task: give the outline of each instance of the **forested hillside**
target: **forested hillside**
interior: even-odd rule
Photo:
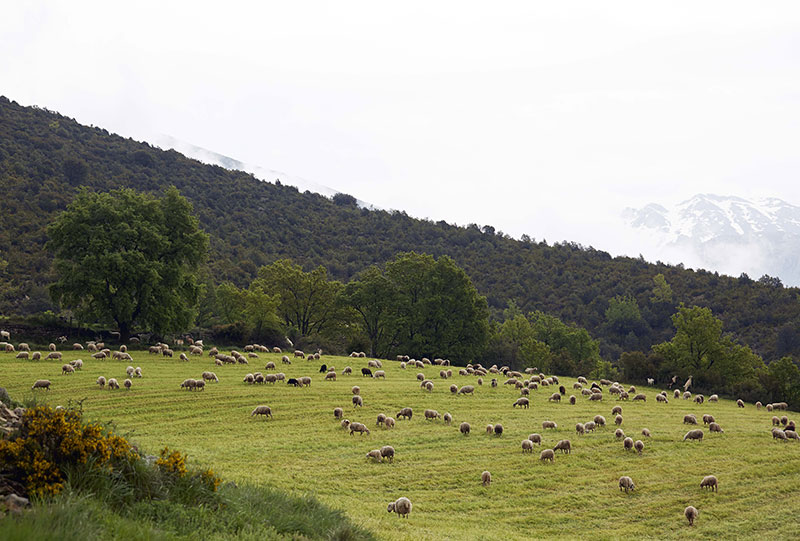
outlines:
[[[600,343],[603,356],[615,360],[622,351],[645,350],[670,338],[674,331],[670,318],[679,303],[710,307],[739,341],[747,343],[768,361],[786,355],[800,355],[800,305],[795,288],[785,288],[775,279],[734,278],[631,258],[613,258],[604,252],[570,243],[552,245],[531,239],[514,240],[487,226],[460,226],[411,218],[404,213],[358,209],[351,197],[339,196],[333,200],[287,186],[262,182],[246,174],[201,164],[172,151],[164,151],[87,126],[48,110],[21,106],[3,97],[0,101],[0,314],[29,314],[54,308],[48,294],[50,256],[44,249],[46,226],[72,199],[80,185],[99,190],[127,187],[156,193],[173,184],[192,204],[202,226],[210,236],[209,274],[218,282],[229,280],[240,286],[248,285],[262,266],[286,257],[308,268],[325,265],[331,277],[345,282],[371,264],[383,264],[399,252],[412,251],[449,256],[468,273],[497,319],[512,300],[524,313],[537,310],[586,328]]]

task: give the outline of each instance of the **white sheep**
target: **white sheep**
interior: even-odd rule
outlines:
[[[393,502],[389,503],[387,509],[389,513],[395,512],[401,517],[408,518],[410,513],[412,509],[412,504],[410,500],[406,497],[402,497]]]
[[[481,475],[481,481],[483,486],[490,486],[492,479],[491,473],[488,471],[483,471]]]
[[[687,506],[685,509],[684,514],[688,521],[689,526],[693,526],[694,521],[697,517],[699,515],[699,511],[695,507],[691,506]]]
[[[395,448],[389,445],[384,445],[386,446],[381,447],[380,451],[382,458],[387,459],[390,463],[394,461],[393,460],[395,455]]]
[[[625,493],[628,493],[629,490],[632,491],[635,489],[635,485],[631,477],[627,476],[622,476],[619,480],[619,487],[621,492],[624,488]]]
[[[704,477],[700,484],[700,488],[711,488],[711,492],[717,491],[718,487],[718,482],[717,478],[713,475],[709,475]]]
[[[255,408],[251,413],[251,417],[257,415],[263,415],[265,420],[273,417],[272,411],[270,407],[265,405],[260,405]]]
[[[45,379],[41,380],[36,380],[31,388],[32,390],[37,389],[43,388],[49,391],[50,389],[51,382],[48,380]]]

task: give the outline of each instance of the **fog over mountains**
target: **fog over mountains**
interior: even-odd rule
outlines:
[[[689,267],[700,267],[736,276],[744,272],[755,280],[765,274],[779,277],[785,285],[800,286],[800,208],[778,198],[751,199],[710,194],[700,194],[669,208],[653,202],[639,209],[628,208],[623,211],[623,218],[628,226],[643,235],[642,254],[648,259],[658,259],[674,263],[682,262]]]

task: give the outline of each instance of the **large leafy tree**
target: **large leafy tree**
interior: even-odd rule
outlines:
[[[346,285],[343,294],[343,301],[357,312],[362,327],[370,343],[371,356],[387,357],[399,331],[397,323],[397,310],[399,295],[396,285],[376,266],[371,266],[357,276],[357,278]]]
[[[197,272],[207,253],[208,237],[199,227],[190,203],[172,186],[159,198],[129,189],[101,192],[81,190],[70,205],[49,226],[47,247],[54,255],[53,267],[57,280],[49,287],[52,299],[63,307],[75,310],[83,320],[94,320],[117,325],[122,343],[127,341],[133,328],[138,326],[157,333],[184,331],[192,322],[200,290]]]

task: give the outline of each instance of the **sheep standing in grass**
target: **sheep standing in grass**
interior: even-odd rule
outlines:
[[[551,449],[545,449],[541,451],[540,456],[540,460],[544,462],[548,461],[549,460],[550,462],[554,462],[554,457],[555,455],[553,450]]]
[[[440,417],[440,415],[437,410],[427,409],[424,412],[424,416],[426,420],[434,420]]]
[[[530,402],[528,398],[524,397],[521,397],[515,401],[512,405],[512,407],[515,407],[520,406],[520,407],[525,409],[529,408],[529,406]]]
[[[594,417],[594,421],[597,426],[605,426],[606,422],[605,418],[601,415],[597,415]]]
[[[618,429],[615,430],[615,437],[616,439],[620,439],[625,438],[625,435],[623,430],[618,428]]]
[[[470,424],[467,422],[462,422],[460,425],[459,429],[462,434],[466,436],[467,435],[469,435],[471,428]]]
[[[577,423],[576,426],[576,433],[579,435],[584,435],[585,431],[585,428],[583,423]]]
[[[619,485],[620,491],[624,491],[626,493],[635,489],[635,485],[631,477],[627,476],[622,476],[619,480]]]
[[[565,439],[559,441],[553,449],[553,451],[560,450],[564,453],[569,454],[571,453],[571,444],[570,440]]]
[[[700,513],[694,506],[689,506],[685,508],[684,514],[688,521],[689,526],[693,526],[694,521]]]
[[[637,452],[637,453],[641,455],[643,451],[644,447],[644,443],[640,440],[636,440],[634,443],[634,448]]]
[[[412,503],[408,498],[402,497],[393,502],[389,503],[387,509],[388,512],[393,512],[397,513],[401,517],[409,518],[408,517],[412,509]]]
[[[528,436],[528,438],[532,443],[536,444],[541,445],[542,441],[542,439],[541,435],[537,433],[533,433]]]
[[[491,473],[488,471],[483,471],[481,475],[481,481],[483,486],[490,486],[492,479]]]
[[[76,371],[75,370],[73,366],[69,364],[66,364],[62,365],[62,375],[67,375],[72,374]]]
[[[626,437],[623,441],[623,449],[626,451],[632,450],[634,445],[634,442],[632,438],[628,437]]]
[[[108,387],[113,390],[118,390],[120,387],[117,380],[114,378],[110,378],[107,383]]]
[[[366,459],[372,459],[376,462],[381,463],[382,461],[381,449],[375,449],[370,451],[366,454]]]
[[[343,418],[343,409],[340,407],[336,407],[334,410],[334,418],[338,420],[339,419]]]
[[[129,391],[132,385],[132,380],[128,378],[129,379],[125,379],[123,383],[124,387]]]
[[[31,388],[32,390],[39,389],[43,388],[49,391],[50,389],[51,382],[49,380],[43,379],[41,380],[36,380]]]
[[[353,422],[349,426],[351,436],[356,432],[362,435],[364,434],[369,435],[370,433],[369,429],[365,425],[361,423]]]
[[[709,425],[709,431],[711,432],[724,433],[724,431],[719,424],[715,422],[711,422]]]
[[[343,419],[340,424],[343,429],[348,429],[351,423],[348,419]]]
[[[691,440],[702,440],[704,436],[703,430],[699,429],[694,429],[686,433],[682,441]]]
[[[394,428],[395,424],[395,419],[391,417],[386,417],[385,421],[384,422],[384,427],[387,429]]]
[[[584,424],[584,430],[587,432],[594,432],[596,425],[594,421],[590,421]]]
[[[100,386],[101,390],[106,384],[106,378],[102,376],[99,376],[96,381],[96,383]]]
[[[532,454],[533,446],[533,442],[529,439],[524,439],[526,440],[522,440],[521,445],[523,454],[527,452]]]
[[[694,414],[688,414],[684,416],[683,420],[683,424],[688,424],[697,425],[697,420]]]
[[[488,424],[485,429],[487,434],[491,434],[490,435],[494,433],[494,425],[490,424]]]
[[[446,412],[443,417],[443,420],[445,424],[450,425],[452,422],[452,415],[448,412]]]
[[[464,385],[458,392],[458,394],[472,394],[474,391],[474,386],[470,385]]]
[[[412,408],[408,407],[404,407],[397,413],[396,417],[399,419],[405,419],[409,420],[413,417],[413,412]]]
[[[387,459],[390,463],[394,461],[393,460],[395,455],[395,450],[391,445],[387,445],[380,448],[381,458]]]
[[[700,484],[700,488],[710,488],[712,492],[717,491],[718,486],[718,482],[717,478],[713,475],[709,475],[704,477]]]
[[[622,415],[618,414],[617,414],[615,418],[615,423],[618,427],[619,426],[623,423],[623,419]]]
[[[377,417],[376,426],[380,426],[384,424],[386,419],[386,415],[382,413],[381,413],[377,415]]]
[[[737,406],[740,408],[745,408],[744,403],[741,399],[737,399]]]
[[[651,437],[651,434],[648,428],[643,428],[641,432],[644,437]]]
[[[354,407],[363,407],[363,400],[361,396],[359,395],[354,395],[352,398],[352,403]]]
[[[557,425],[555,422],[551,421],[544,421],[542,424],[542,428],[545,429],[553,429],[553,430],[557,429]]]

